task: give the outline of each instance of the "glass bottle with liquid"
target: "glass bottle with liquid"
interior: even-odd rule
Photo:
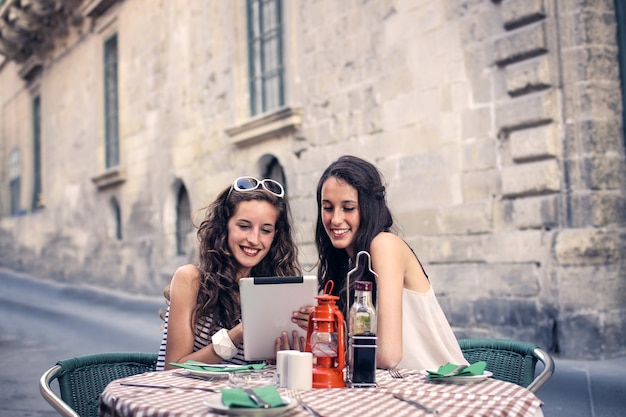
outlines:
[[[351,307],[349,314],[351,338],[351,359],[350,370],[351,374],[350,379],[353,386],[370,386],[375,385],[376,357],[376,339],[377,323],[376,310],[373,305],[372,298],[373,283],[368,281],[355,281],[354,286],[355,289],[354,302]]]

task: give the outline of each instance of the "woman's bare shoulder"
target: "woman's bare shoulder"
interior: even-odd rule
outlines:
[[[200,272],[196,266],[191,264],[187,264],[178,268],[177,269],[174,274],[171,285],[173,286],[184,285],[198,285],[200,277]]]
[[[399,237],[393,233],[389,232],[381,232],[374,237],[371,243],[371,250],[381,250],[390,251],[388,250],[398,251],[398,249],[402,247],[406,247],[405,242]]]

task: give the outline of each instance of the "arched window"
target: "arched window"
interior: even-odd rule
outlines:
[[[110,201],[111,217],[111,225],[112,225],[111,229],[110,234],[118,240],[122,240],[122,226],[121,211],[120,206],[116,198],[112,197]]]
[[[262,157],[259,162],[260,169],[262,178],[270,178],[280,182],[283,186],[287,193],[287,186],[284,171],[278,159],[273,155],[266,154]]]
[[[21,181],[21,157],[19,148],[13,148],[10,153],[9,160],[10,197],[11,205],[11,214],[15,215],[19,213],[20,209]]]
[[[178,190],[176,202],[176,233],[177,255],[186,255],[188,250],[187,245],[187,235],[192,229],[190,204],[189,197],[185,186],[182,182]]]

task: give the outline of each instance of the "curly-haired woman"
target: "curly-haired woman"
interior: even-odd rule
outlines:
[[[168,302],[163,336],[157,366],[158,370],[169,369],[168,363],[182,363],[188,360],[195,360],[207,363],[244,364],[242,327],[240,316],[239,279],[248,276],[287,276],[300,275],[300,267],[298,263],[298,250],[292,235],[291,214],[283,186],[276,181],[269,179],[260,180],[253,177],[240,177],[229,187],[222,191],[214,202],[207,207],[205,217],[199,226],[197,234],[199,245],[199,265],[186,265],[178,268],[164,293]]]

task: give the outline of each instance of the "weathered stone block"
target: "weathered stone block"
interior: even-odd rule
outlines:
[[[482,323],[499,326],[503,325],[520,326],[530,326],[536,324],[540,313],[535,300],[528,299],[508,298],[493,298],[492,297],[479,299],[474,302],[474,312],[476,321]]]
[[[454,263],[466,263],[474,261],[479,262],[484,260],[485,256],[482,249],[484,236],[480,235],[466,236],[460,239],[449,237],[440,237],[428,247],[428,261],[439,264]]]
[[[561,65],[564,76],[569,80],[579,80],[583,82],[598,81],[602,81],[619,82],[619,65],[615,65],[615,61],[618,54],[617,47],[600,47],[596,45],[582,46],[569,49],[563,52]]]
[[[505,232],[489,235],[471,235],[454,237],[442,237],[428,247],[429,251],[429,260],[434,263],[459,263],[482,262],[499,264],[504,263],[546,263],[550,256],[551,234],[532,230],[523,231]]]
[[[550,249],[552,245],[552,232],[533,230],[525,230],[523,231],[517,231],[503,232],[487,236],[484,240],[484,245],[475,249],[480,250],[481,256],[489,263],[501,264],[502,263],[531,263],[546,264],[550,258]]]
[[[567,125],[566,135],[570,138],[579,137],[582,145],[581,151],[585,153],[606,154],[610,152],[619,154],[626,153],[624,148],[623,127],[618,118],[610,120],[584,120],[575,124]]]
[[[446,5],[446,16],[450,19],[454,19],[461,18],[468,15],[468,14],[475,13],[477,9],[481,7],[485,7],[485,4],[484,0],[450,0],[445,3]]]
[[[626,354],[626,332],[623,327],[626,320],[626,311],[622,309],[599,314],[593,311],[579,313],[560,317],[558,323],[558,334],[560,353],[565,357],[573,357],[593,359],[603,359],[615,355]]]
[[[621,93],[619,81],[612,82],[614,83],[598,82],[580,83],[571,87],[565,98],[565,105],[575,113],[582,119],[611,120],[617,117],[621,117]]]
[[[554,256],[559,265],[563,266],[574,265],[594,265],[611,264],[620,261],[626,252],[625,244],[626,240],[626,231],[622,230],[615,230],[593,229],[588,228],[586,229],[566,229],[558,232],[554,249]]]
[[[398,170],[397,175],[401,178],[406,178],[414,181],[415,186],[426,179],[427,181],[429,177],[433,178],[439,175],[436,171],[438,166],[446,166],[449,172],[460,172],[460,164],[458,150],[450,147],[441,147],[428,153],[419,152],[421,153],[403,155],[398,158]],[[420,179],[414,179],[413,176],[423,177]]]
[[[506,88],[508,93],[513,96],[517,96],[528,92],[545,89],[553,84],[550,68],[550,62],[547,54],[530,60],[524,61],[506,66],[505,70],[506,74]]]
[[[495,64],[502,66],[543,54],[548,50],[545,21],[539,23],[523,27],[510,32],[495,42]]]
[[[473,18],[469,19],[463,19],[459,21],[459,27],[460,37],[465,44],[469,44],[482,43],[492,38],[502,32],[502,21],[495,9],[486,8],[481,11],[474,14]]]
[[[590,8],[599,11],[614,11],[614,0],[567,0],[559,3],[559,9],[562,14],[569,13],[578,13],[581,9],[585,9]]]
[[[468,202],[480,200],[490,200],[495,195],[500,194],[500,176],[497,170],[489,170],[485,171],[469,172],[462,175],[462,191],[464,201]]]
[[[613,11],[591,8],[580,9],[574,13],[565,15],[560,20],[562,33],[561,36],[567,37],[567,41],[575,45],[597,45],[608,44],[606,40],[615,36],[616,30],[616,20]]]
[[[458,302],[461,300],[455,300],[448,298],[438,296],[438,300],[447,319],[453,329],[456,327],[462,332],[469,328],[474,324],[473,319],[474,314],[473,311],[473,306],[467,302]]]
[[[430,207],[442,205],[449,205],[461,202],[459,180],[457,176],[443,175],[431,175],[426,177],[414,176],[410,176],[404,177],[394,184],[394,189],[403,190],[411,190],[413,195],[428,196],[428,200],[416,201],[413,199],[407,199],[402,201],[396,202],[396,207],[401,210],[418,206],[422,207],[426,206]]]
[[[558,103],[556,95],[554,90],[550,89],[518,97],[497,105],[496,110],[496,124],[499,129],[506,131],[543,124],[557,119]]]
[[[557,161],[553,160],[548,160],[505,167],[502,171],[502,192],[505,197],[525,196],[558,192],[561,184],[559,167]]]
[[[462,113],[462,140],[470,140],[482,139],[486,137],[492,129],[493,121],[493,116],[491,107],[487,106],[483,107],[467,110]]]
[[[556,157],[560,155],[560,144],[556,126],[552,124],[514,131],[510,133],[509,137],[511,148],[511,156],[514,161],[519,162],[550,158]]]
[[[609,154],[611,155],[595,155],[587,161],[586,167],[589,180],[589,185],[592,190],[623,190],[626,182],[626,165],[624,162],[624,155]]]
[[[540,279],[544,269],[538,264],[534,263],[510,264],[496,264],[487,270],[482,274],[480,279],[483,285],[483,290],[489,295],[493,297],[518,297],[527,298],[538,297],[545,289],[540,287]]]
[[[401,227],[402,230],[409,230],[413,233],[420,235],[438,235],[440,232],[440,228],[438,218],[438,209],[422,209],[420,210],[408,211],[394,210],[394,214],[397,221],[397,225]]]
[[[440,220],[442,232],[446,234],[454,234],[458,233],[465,234],[469,234],[485,232],[491,230],[491,204],[488,200],[487,202],[477,202],[464,204],[459,206],[449,207],[444,207],[440,208]]]
[[[590,212],[587,219],[591,219],[591,226],[597,227],[618,226],[622,227],[626,225],[626,197],[624,194],[611,192],[594,192],[591,196]]]
[[[494,203],[494,231],[499,232],[513,228],[513,201],[515,200],[509,199],[497,199]]]
[[[529,22],[537,21],[546,16],[544,0],[510,0],[502,3],[501,10],[505,27],[510,28],[520,26]]]
[[[538,228],[552,229],[558,225],[558,196],[542,196],[540,197],[532,197],[516,199],[513,202],[513,217],[515,226],[519,229]]]
[[[485,74],[485,68],[489,67],[492,60],[491,56],[492,52],[492,48],[483,43],[478,45],[469,45],[464,51],[464,65],[467,69],[467,73],[470,81],[472,99],[478,104],[489,104],[493,99],[493,91],[492,72]]]
[[[464,171],[481,171],[495,168],[496,161],[496,141],[488,139],[467,140],[463,145],[463,157],[462,166]]]
[[[485,295],[483,287],[484,283],[483,275],[487,269],[485,264],[476,263],[456,264],[426,264],[432,260],[427,254],[418,254],[427,274],[433,283],[433,287],[438,297],[449,299],[458,300],[462,299],[470,302]]]
[[[599,265],[582,265],[565,267],[559,270],[557,279],[561,285],[559,291],[560,310],[562,314],[576,314],[582,311],[592,311],[600,306],[603,311],[621,309],[626,298],[626,282],[624,281],[626,262],[621,265],[617,264],[605,266]],[[598,291],[598,285],[602,286],[603,291]],[[586,294],[582,298],[581,294]]]

